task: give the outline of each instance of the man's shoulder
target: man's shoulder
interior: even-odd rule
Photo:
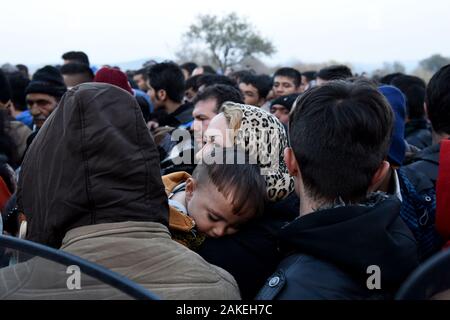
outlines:
[[[427,177],[435,184],[437,179],[439,163],[440,144],[435,144],[423,150],[417,154],[414,158],[414,162],[404,167],[406,172],[411,176],[415,176],[419,175],[419,173]]]
[[[194,105],[190,103],[186,103],[181,105],[180,106],[176,111],[172,113],[173,117],[177,119],[180,123],[181,124],[185,124],[190,122],[194,119],[192,114],[194,107]]]
[[[274,274],[268,279],[258,295],[256,299],[266,300],[279,299],[284,300],[286,299],[291,300],[306,299],[310,300],[323,299],[357,299],[366,298],[368,290],[364,287],[350,275],[331,263],[313,256],[297,252],[289,256],[282,260]]]

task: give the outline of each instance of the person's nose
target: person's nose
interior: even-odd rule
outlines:
[[[226,229],[224,226],[216,226],[215,228],[214,226],[213,233],[214,237],[221,237],[225,235]]]
[[[38,115],[42,113],[40,108],[37,103],[31,103],[33,104],[29,104],[30,113],[33,115]]]
[[[194,133],[198,134],[196,135],[201,135],[202,131],[202,122],[197,120],[194,120],[193,125],[193,129]]]

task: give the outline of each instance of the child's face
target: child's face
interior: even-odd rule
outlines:
[[[203,233],[210,237],[215,238],[232,234],[238,231],[239,227],[250,219],[254,217],[255,212],[245,212],[239,216],[234,214],[232,210],[232,195],[227,199],[222,195],[212,183],[199,187],[194,179],[190,178],[187,182],[186,187],[186,192],[187,210],[189,214],[195,221],[198,231]]]

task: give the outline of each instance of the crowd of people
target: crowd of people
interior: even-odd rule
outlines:
[[[138,70],[124,72],[115,66],[92,67],[85,52],[73,51],[62,54],[63,65],[43,67],[30,76],[26,66],[5,64],[0,71],[0,232],[66,251],[119,273],[166,299],[392,299],[409,275],[432,256],[445,248],[450,236],[449,220],[435,217],[450,215],[450,207],[435,205],[447,192],[442,176],[449,168],[439,167],[440,160],[450,149],[450,65],[442,67],[428,83],[416,76],[398,73],[376,78],[356,76],[346,65],[333,65],[319,70],[302,72],[290,67],[279,68],[272,75],[258,74],[250,69],[221,74],[208,65],[151,61]],[[0,252],[0,298],[25,298],[32,292],[41,298],[70,298],[77,292],[65,292],[60,282],[43,286],[40,274],[22,282],[25,264],[40,263],[32,260],[16,263]],[[92,284],[84,287],[95,298],[121,298]],[[368,270],[374,266],[380,270],[380,285],[368,286]],[[440,294],[450,299],[448,291]]]

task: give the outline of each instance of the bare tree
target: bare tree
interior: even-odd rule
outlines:
[[[208,50],[211,56],[213,64],[225,71],[226,68],[240,63],[246,58],[256,55],[272,55],[276,50],[270,41],[264,39],[255,31],[253,26],[244,19],[239,17],[236,13],[231,13],[223,17],[219,17],[214,15],[200,15],[197,22],[189,27],[189,31],[184,36],[188,42],[201,42]]]

